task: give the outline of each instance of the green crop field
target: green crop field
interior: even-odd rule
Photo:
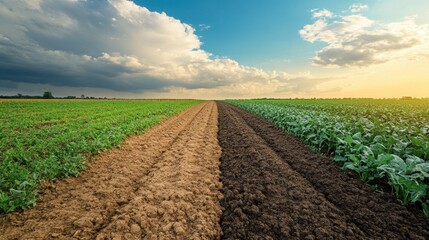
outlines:
[[[34,205],[36,201],[37,187],[42,181],[77,175],[85,167],[89,156],[118,145],[129,135],[140,133],[150,127],[157,124],[166,117],[173,115],[199,102],[198,101],[112,100],[98,100],[94,101],[86,100],[52,100],[48,101],[38,100],[16,100],[14,101],[0,101],[0,211],[7,212]]]
[[[325,153],[333,154],[334,160],[343,163],[344,168],[356,171],[362,180],[372,183],[383,181],[390,185],[393,193],[402,204],[406,205],[412,203],[421,204],[426,215],[429,217],[429,100],[233,100],[228,102],[268,119],[282,129],[300,138],[310,145]]]

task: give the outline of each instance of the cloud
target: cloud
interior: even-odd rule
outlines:
[[[361,12],[365,10],[368,10],[368,6],[363,4],[357,3],[358,4],[353,4],[349,7],[349,11],[352,13],[357,13]]]
[[[199,24],[198,26],[200,31],[205,31],[210,29],[212,27],[210,25],[204,24]]]
[[[318,42],[323,42],[328,45],[316,52],[316,56],[312,58],[315,65],[345,67],[356,66],[366,66],[383,63],[397,59],[410,59],[415,58],[419,55],[428,53],[429,49],[429,24],[417,24],[414,17],[409,17],[400,22],[386,23],[380,23],[358,14],[341,16],[331,19],[316,19],[314,23],[305,26],[299,31],[301,38],[311,43]]]
[[[323,92],[337,92],[342,90],[342,86],[337,86],[334,88],[327,89],[323,87],[323,84],[328,83],[333,80],[344,80],[344,77],[316,77],[306,72],[302,73],[298,73],[286,81],[277,80],[276,78],[270,80],[264,79],[257,81],[238,82],[227,85],[209,89],[201,88],[192,90],[180,87],[171,87],[168,92],[160,95],[157,92],[154,96],[151,92],[147,96],[176,97],[186,96],[190,98],[201,98],[202,95],[206,99],[215,99],[220,97],[232,99],[245,98],[261,98],[265,97],[278,98],[288,98],[298,96],[308,96],[312,94],[318,95],[316,94]]]
[[[329,11],[326,9],[318,10],[320,9],[313,9],[311,10],[312,14],[312,17],[315,18],[329,18],[333,17],[333,13]]]
[[[66,87],[104,89],[134,93],[151,92],[168,92],[174,89],[181,89],[206,91],[213,89],[259,90],[261,86],[274,89],[278,86],[285,87],[301,76],[259,69],[242,65],[230,58],[216,58],[201,48],[202,44],[193,27],[163,13],[153,12],[128,0],[44,0],[10,1],[0,0],[0,86],[18,82],[20,86],[31,85],[35,88],[42,85]],[[200,25],[200,29],[208,29],[209,25]]]

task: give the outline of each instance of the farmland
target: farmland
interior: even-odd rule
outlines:
[[[17,139],[10,138],[4,144],[21,144],[20,152],[4,146],[2,162],[14,163],[8,170],[4,168],[2,174],[10,174],[9,169],[24,169],[28,175],[23,180],[34,184],[33,191],[9,190],[6,196],[18,197],[17,193],[39,192],[37,201],[0,216],[0,239],[325,239],[429,239],[429,220],[424,214],[421,207],[427,199],[425,194],[413,195],[408,206],[392,192],[381,192],[392,184],[389,179],[391,172],[387,172],[393,161],[402,161],[410,165],[410,159],[416,160],[414,175],[404,172],[396,173],[422,187],[427,179],[420,180],[419,174],[425,176],[426,156],[423,148],[408,144],[402,154],[396,145],[390,146],[380,140],[386,151],[382,153],[371,150],[373,155],[364,155],[363,148],[367,151],[373,145],[367,143],[369,133],[363,131],[390,122],[386,120],[376,122],[377,111],[405,111],[412,107],[403,107],[404,102],[392,101],[381,102],[373,101],[254,100],[248,101],[22,101],[3,102],[15,106],[21,106],[22,111],[11,111],[19,107],[7,108],[16,123],[4,113],[5,124],[10,124],[1,132],[16,131]],[[350,163],[365,156],[368,162],[379,159],[381,154],[388,163],[374,171],[378,176],[356,171]],[[410,125],[398,125],[391,121],[392,132],[377,131],[379,136],[406,140],[395,134],[401,126],[417,133],[424,133],[426,123],[422,118],[419,132]],[[404,113],[404,119],[424,117],[425,102],[410,101],[415,111]],[[63,156],[77,156],[76,164],[60,161],[64,157],[55,157],[56,161],[47,161],[43,146],[51,148],[46,153],[60,153],[67,149]],[[337,143],[330,143],[330,130],[338,128]],[[368,114],[364,120],[359,114],[346,114],[348,108]],[[18,114],[37,117],[38,121],[19,120]],[[272,120],[271,115],[291,125],[290,129]],[[42,129],[56,132],[42,137],[36,134]],[[366,124],[359,134],[355,130],[360,122]],[[299,134],[300,127],[314,132]],[[365,181],[381,185],[376,188],[368,185]],[[71,150],[67,144],[78,141]],[[64,139],[51,143],[50,138]],[[53,130],[58,126],[65,125],[61,130]],[[320,117],[320,122],[310,117]],[[30,137],[38,137],[30,143]],[[26,180],[34,176],[34,182]],[[355,168],[367,166],[362,163]],[[67,117],[56,117],[60,113]],[[296,110],[288,115],[290,109]],[[82,142],[80,136],[86,136]]]
[[[140,133],[146,129],[157,124],[162,120],[198,103],[198,101],[84,101],[27,101],[0,101],[0,211],[7,212],[35,205],[36,199],[37,187],[42,181],[78,175],[80,171],[84,169],[90,156],[119,144],[128,136]]]
[[[226,103],[219,103],[219,142],[222,148],[221,169],[224,198],[221,203],[224,209],[220,224],[224,232],[223,239],[402,239],[427,239],[429,235],[429,222],[420,210],[412,211],[398,203],[390,195],[379,193],[360,180],[358,175],[349,171],[342,171],[336,163],[331,159],[309,149],[297,138],[281,131],[271,123],[260,117]]]
[[[285,131],[298,137],[321,152],[331,154],[335,161],[342,163],[344,168],[357,172],[362,180],[373,183],[387,182],[392,187],[392,192],[402,204],[418,203],[422,206],[425,214],[429,216],[429,189],[428,185],[429,173],[429,100],[250,100],[248,101],[229,101],[233,104],[257,114],[269,120]]]

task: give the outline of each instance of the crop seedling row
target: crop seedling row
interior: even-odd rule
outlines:
[[[15,210],[27,208],[36,204],[37,188],[41,182],[64,177],[75,176],[86,167],[87,155],[93,155],[101,151],[109,149],[121,143],[127,136],[140,133],[150,127],[159,123],[162,119],[175,114],[199,102],[200,101],[144,101],[140,100],[118,101],[109,100],[103,101],[62,101],[55,100],[51,101],[0,101],[0,212],[7,213]]]
[[[363,181],[373,183],[377,180],[385,181],[392,187],[392,192],[403,205],[414,203],[422,204],[424,214],[429,215],[429,100],[424,100],[231,100],[230,103],[264,117],[285,131],[300,138],[310,145],[323,152],[332,154],[335,161],[342,162],[345,169],[356,171]]]

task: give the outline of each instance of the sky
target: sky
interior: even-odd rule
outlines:
[[[185,0],[181,1],[165,0],[0,0],[0,95],[39,95],[50,90],[55,96],[82,95],[101,97],[142,98],[188,98],[209,99],[274,97],[279,98],[313,98],[372,97],[376,98],[409,96],[429,98],[429,0],[374,0],[360,1],[316,0],[306,1],[272,0],[268,1],[252,0]]]

